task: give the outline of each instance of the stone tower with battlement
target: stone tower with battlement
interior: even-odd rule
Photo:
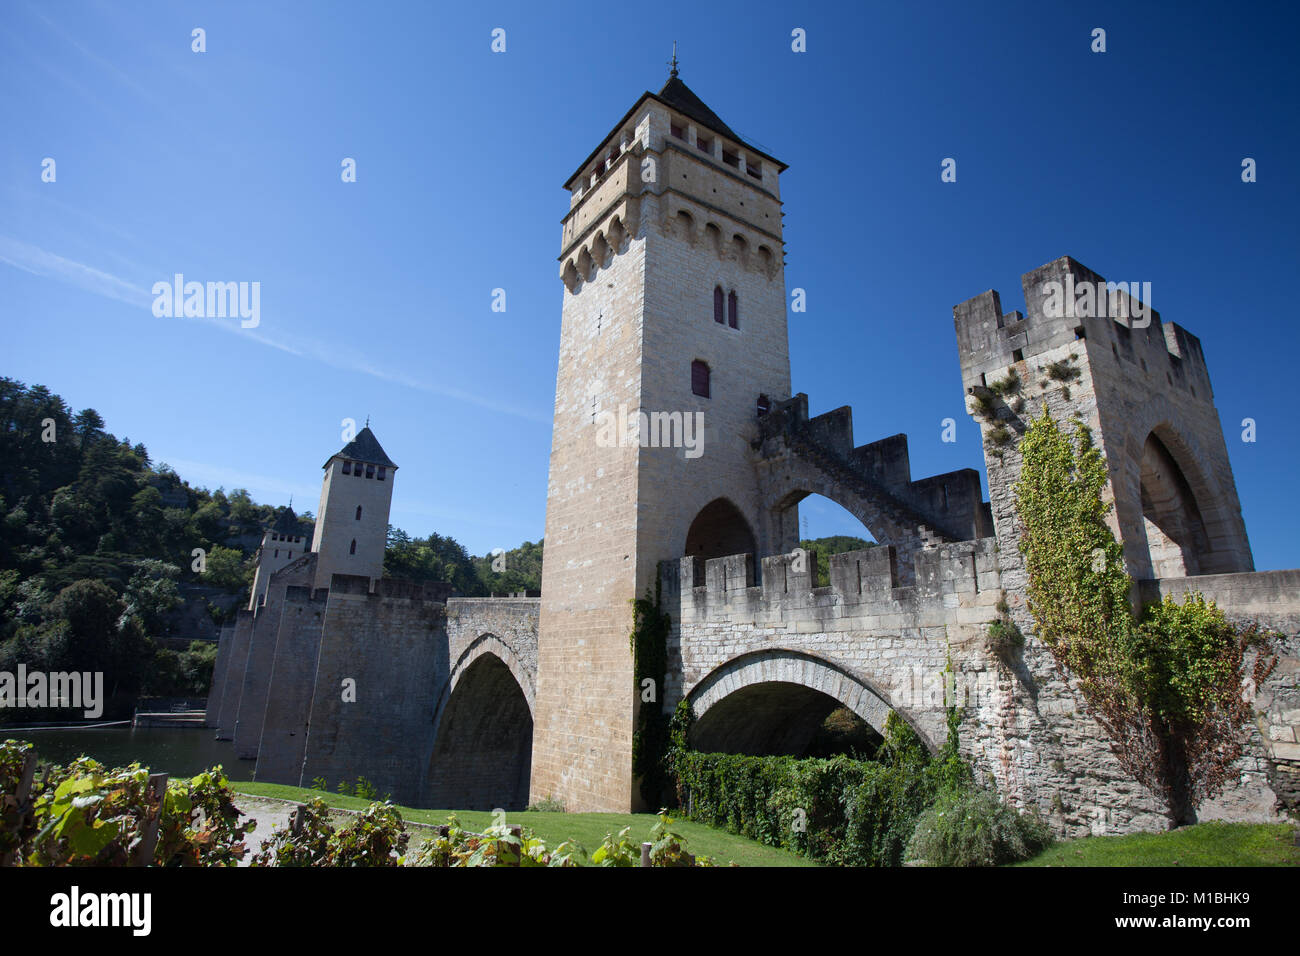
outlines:
[[[369,427],[364,427],[351,442],[324,463],[324,477],[311,550],[317,554],[313,583],[314,588],[329,588],[333,574],[343,574],[378,579],[382,577],[388,525],[396,465],[386,454]]]
[[[693,553],[702,560],[740,552],[766,554],[786,543],[763,509],[750,455],[758,433],[756,409],[790,394],[779,174],[787,167],[735,133],[678,78],[675,70],[659,93],[644,92],[567,181],[571,207],[563,222],[559,263],[564,292],[547,502],[532,795],[562,799],[570,810],[625,810],[638,803],[630,766],[636,700],[628,638],[633,622],[631,601],[654,586],[659,561]]]
[[[1110,523],[1123,545],[1128,574],[1138,580],[1253,571],[1253,561],[1205,359],[1198,338],[1173,322],[1166,322],[1137,296],[1137,284],[1109,282],[1069,257],[1062,257],[1021,277],[1027,312],[1003,314],[997,291],[988,291],[953,308],[964,388],[984,436],[991,503],[1004,553],[1016,557],[1012,489],[1020,474],[1020,454],[1011,439],[1047,406],[1059,422],[1078,416],[1092,428],[1094,440],[1107,458],[1114,508]],[[1012,379],[1020,383],[1013,392],[1004,387]],[[1022,586],[1017,574],[1006,584]]]
[[[255,610],[265,599],[272,575],[309,550],[305,528],[289,506],[280,515],[270,529],[265,532],[256,555],[256,571],[248,609]]]

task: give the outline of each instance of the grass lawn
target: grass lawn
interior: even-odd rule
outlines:
[[[1033,859],[1017,865],[1024,866],[1090,866],[1221,867],[1300,866],[1300,848],[1295,843],[1297,828],[1290,824],[1250,824],[1209,822],[1167,832],[1081,838],[1055,844]]]
[[[566,840],[575,840],[590,853],[601,843],[607,833],[615,834],[625,826],[631,826],[630,837],[638,843],[649,838],[649,831],[657,821],[657,815],[648,813],[570,813],[517,811],[507,814],[507,822],[528,827],[551,848]],[[687,850],[698,855],[708,855],[720,866],[733,862],[742,866],[817,866],[814,862],[785,850],[766,846],[744,837],[724,832],[702,824],[682,820],[674,822],[674,829],[685,837]],[[319,797],[332,807],[353,810],[365,809],[372,801],[356,797],[277,784],[233,781],[229,785],[237,792],[257,796],[303,802]],[[450,811],[399,807],[404,821],[434,825],[446,823]],[[491,825],[491,814],[486,811],[455,811],[466,829],[481,831]]]

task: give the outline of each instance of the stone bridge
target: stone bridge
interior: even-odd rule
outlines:
[[[891,710],[912,726],[931,750],[943,742],[947,703],[962,705],[961,748],[982,778],[1022,805],[1037,805],[1064,834],[1164,827],[1159,806],[1122,771],[1090,718],[1035,640],[1011,655],[990,649],[986,632],[1006,599],[996,538],[938,544],[914,554],[914,581],[901,581],[897,550],[889,545],[830,556],[830,586],[815,587],[816,556],[797,552],[761,558],[761,584],[756,581],[752,554],[707,559],[699,587],[694,556],[661,563],[661,599],[671,618],[665,712],[685,697],[695,713],[692,744],[702,750],[760,754],[803,754],[829,711],[844,705],[880,732]],[[451,598],[437,588],[335,575],[327,591],[273,580],[266,602],[223,633],[210,713],[222,737],[236,736],[231,715],[251,712],[241,696],[267,701],[255,754],[255,779],[306,786],[322,776],[330,789],[362,776],[399,802],[436,808],[521,809],[528,801],[536,694],[539,598]],[[1259,620],[1287,636],[1279,668],[1258,694],[1259,734],[1253,736],[1236,785],[1202,809],[1202,818],[1270,819],[1275,803],[1300,803],[1300,612],[1300,571],[1216,575],[1140,582],[1144,599],[1199,589],[1237,619]],[[284,579],[311,573],[305,568],[286,569]],[[267,668],[264,682],[249,668]]]
[[[831,709],[846,706],[880,733],[891,710],[913,727],[932,751],[945,739],[947,704],[963,707],[960,746],[979,777],[1021,806],[1037,806],[1059,833],[1084,834],[1167,827],[1159,805],[1122,770],[1099,729],[1036,638],[1009,652],[990,646],[987,627],[1017,598],[1003,587],[996,537],[934,546],[915,554],[915,582],[902,585],[893,546],[830,556],[830,587],[814,587],[814,555],[778,555],[762,559],[762,583],[756,585],[751,554],[708,560],[700,587],[692,556],[661,565],[660,593],[672,619],[666,709],[685,697],[695,716],[691,742],[697,749],[750,754],[802,754]],[[1237,621],[1257,621],[1283,635],[1277,669],[1255,696],[1259,734],[1251,733],[1234,785],[1199,809],[1201,819],[1270,820],[1278,807],[1300,806],[1300,604],[1300,571],[1281,571],[1140,581],[1143,599],[1201,591]]]
[[[815,587],[816,555],[796,553],[762,559],[762,585],[755,585],[752,555],[739,555],[706,561],[705,587],[693,587],[695,558],[663,563],[660,592],[674,624],[669,644],[669,699],[689,699],[696,718],[693,743],[703,749],[745,753],[802,753],[826,715],[837,706],[846,706],[882,734],[886,715],[892,710],[909,723],[932,749],[945,735],[947,671],[950,659],[963,676],[958,692],[972,704],[993,689],[972,675],[987,675],[983,652],[985,625],[996,618],[1002,596],[993,539],[941,545],[915,554],[915,583],[900,582],[896,549],[886,546],[830,556],[830,587]]]
[[[252,772],[255,780],[306,786],[323,777],[329,789],[364,778],[401,803],[436,807],[521,809],[527,803],[537,665],[538,597],[449,598],[448,587],[334,574],[328,588],[310,588],[316,554],[310,554],[273,575],[263,602],[222,631],[206,720],[220,738],[233,740],[238,758],[255,762]]]

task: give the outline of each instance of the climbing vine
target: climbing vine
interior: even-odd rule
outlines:
[[[667,670],[667,640],[671,627],[671,618],[661,608],[661,586],[656,582],[654,593],[633,601],[634,623],[630,639],[637,697],[636,725],[633,736],[632,758],[634,778],[639,778],[642,796],[648,806],[663,806],[669,780],[665,766],[669,734],[669,717],[662,713],[662,696]]]
[[[1108,477],[1106,462],[1085,425],[1076,420],[1072,437],[1064,434],[1045,408],[1020,443],[1024,466],[1015,493],[1028,578],[1027,598],[1039,635],[1063,672],[1075,678],[1087,705],[1110,738],[1112,747],[1125,768],[1162,800],[1173,825],[1194,821],[1196,805],[1221,791],[1242,751],[1253,711],[1243,698],[1246,653],[1259,648],[1251,677],[1258,687],[1277,661],[1265,652],[1269,637],[1255,625],[1237,627],[1228,622],[1215,604],[1194,593],[1181,604],[1168,598],[1135,617],[1130,600],[1132,582],[1124,567],[1122,547],[1104,521],[1112,506],[1101,499]]]

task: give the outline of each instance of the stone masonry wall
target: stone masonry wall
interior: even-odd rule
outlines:
[[[237,612],[225,676],[222,682],[222,695],[215,737],[220,740],[232,740],[241,697],[254,621],[254,611],[240,608]]]
[[[217,728],[220,722],[220,712],[228,674],[235,629],[234,625],[229,625],[222,628],[219,636],[217,657],[214,663],[212,682],[205,711],[204,727]]]
[[[399,803],[414,804],[420,799],[420,783],[433,746],[429,701],[448,671],[445,604],[428,598],[421,586],[387,580],[376,581],[373,593],[368,578],[337,574],[331,579],[311,708],[302,779],[308,783],[323,776],[330,787],[362,776]],[[355,701],[344,700],[347,679],[355,691]]]
[[[1135,374],[1149,375],[1154,360],[1143,353],[1117,360],[1112,344],[1114,320],[1103,316],[1053,320],[1041,314],[1041,279],[1069,270],[1082,278],[1094,275],[1066,258],[1024,277],[1030,316],[1002,315],[997,292],[988,292],[953,309],[969,409],[981,427],[1002,580],[1012,619],[1027,638],[1016,680],[1003,684],[1002,699],[976,713],[976,720],[993,731],[991,743],[997,758],[990,765],[1000,790],[1050,812],[1058,830],[1071,835],[1160,828],[1167,824],[1155,799],[1123,771],[1095,721],[1087,714],[1077,693],[1058,673],[1052,655],[1038,639],[1024,598],[1027,582],[1013,492],[1021,472],[1020,437],[1045,406],[1058,423],[1081,418],[1107,456],[1111,479],[1103,497],[1119,505],[1107,518],[1112,530],[1124,544],[1129,572],[1141,577],[1134,536],[1137,489],[1133,487],[1132,435],[1151,431],[1150,413],[1203,448],[1222,447],[1217,415],[1208,401],[1208,380],[1197,343],[1182,330],[1153,316],[1153,327],[1179,343],[1188,361],[1172,385],[1158,367],[1148,383],[1137,381],[1119,365],[1146,357],[1146,369]],[[1217,801],[1202,807],[1202,818],[1273,819],[1277,802],[1261,742],[1253,739],[1235,785]],[[1219,553],[1228,562],[1250,561],[1231,516],[1239,511],[1234,491],[1218,505]],[[993,414],[980,414],[972,396],[991,383],[1007,380],[1013,370],[1022,382],[1015,392],[995,399]],[[1232,485],[1225,455],[1207,455],[1205,470],[1220,491]],[[1163,392],[1181,389],[1188,394],[1181,400],[1168,399]],[[1138,415],[1131,404],[1147,402],[1147,410]]]
[[[692,589],[694,558],[663,563],[662,598],[674,624],[669,644],[670,681],[665,693],[665,709],[671,709],[683,695],[691,699],[698,718],[716,700],[749,684],[773,680],[805,684],[804,676],[813,675],[814,686],[845,704],[882,732],[885,712],[895,710],[934,748],[945,736],[945,673],[950,659],[959,676],[958,698],[973,703],[990,692],[981,676],[991,667],[984,649],[985,625],[997,617],[996,605],[1003,599],[993,539],[943,545],[916,555],[917,584],[900,588],[894,549],[888,546],[830,556],[831,587],[812,588],[813,558],[809,556],[801,570],[797,556],[779,555],[763,559],[763,586],[753,587],[752,558],[744,555],[706,561],[706,586]],[[978,751],[975,740],[963,741]]]
[[[256,759],[262,733],[271,675],[280,628],[286,588],[291,585],[309,586],[316,564],[317,554],[306,554],[273,574],[268,584],[264,602],[253,611],[254,617],[233,736],[236,756],[241,759]]]
[[[314,592],[307,586],[286,586],[268,686],[265,716],[258,750],[255,779],[262,782],[302,785],[302,770],[325,612],[328,604],[328,592],[322,590]]]
[[[775,167],[765,162],[760,180],[725,164],[717,141],[709,155],[693,149],[694,124],[684,122],[687,140],[670,137],[671,110],[652,98],[610,139],[617,160],[590,183],[580,184],[562,230],[561,271],[565,288],[548,493],[536,738],[531,786],[535,800],[553,795],[574,810],[628,810],[637,799],[631,780],[632,727],[637,705],[627,641],[632,625],[630,602],[653,584],[662,556],[682,553],[690,522],[711,500],[728,496],[758,534],[760,550],[767,544],[749,452],[758,394],[783,398],[789,386],[780,214]],[[704,415],[703,454],[687,456],[680,432],[670,447],[644,447],[628,435],[623,414]],[[738,329],[713,321],[714,286],[739,297]],[[710,364],[710,396],[692,394],[692,361]],[[598,415],[615,415],[615,448],[602,443]]]
[[[1057,673],[1050,654],[1027,629],[1024,650],[1001,656],[986,646],[987,624],[998,617],[998,602],[1018,597],[1005,590],[996,539],[946,545],[917,554],[917,585],[899,588],[892,547],[831,556],[832,587],[813,589],[809,571],[795,571],[793,555],[765,558],[763,587],[753,587],[750,555],[707,561],[706,587],[692,588],[694,558],[663,563],[662,594],[674,625],[670,639],[666,711],[685,695],[699,718],[722,699],[752,685],[774,681],[811,687],[838,700],[880,730],[890,708],[910,723],[933,748],[944,739],[945,700],[955,700],[966,712],[959,731],[962,749],[982,779],[1022,806],[1035,805],[1063,836],[1164,829],[1168,824],[1154,798],[1121,769],[1097,723],[1082,709],[1075,691]],[[1275,776],[1295,784],[1290,763],[1275,771],[1257,738],[1253,738],[1234,785],[1199,809],[1201,819],[1276,820]],[[1292,638],[1280,669],[1259,694],[1273,753],[1285,756],[1296,725],[1296,642]],[[1265,594],[1277,621],[1294,621],[1297,610],[1287,571],[1278,580],[1259,582],[1260,575],[1225,576],[1239,580],[1217,583],[1218,596],[1231,607],[1232,592]],[[1217,582],[1187,579],[1210,592]],[[1154,582],[1174,590],[1183,582]]]
[[[1208,600],[1213,600],[1230,620],[1239,623],[1257,622],[1281,637],[1270,649],[1278,658],[1274,672],[1256,692],[1253,702],[1257,715],[1258,738],[1253,736],[1248,760],[1265,771],[1281,805],[1291,810],[1300,810],[1300,570],[1213,575],[1139,582],[1143,602],[1160,600],[1168,595],[1179,601],[1190,591],[1200,592]],[[1216,800],[1212,812],[1228,816],[1233,812],[1232,800]]]

